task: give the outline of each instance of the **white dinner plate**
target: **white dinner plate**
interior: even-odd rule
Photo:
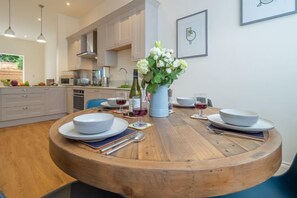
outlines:
[[[172,102],[173,106],[178,107],[183,107],[190,108],[194,107],[194,103],[193,105],[182,105],[178,103],[175,101]]]
[[[102,102],[101,105],[105,107],[112,108],[119,108],[120,106],[119,105],[113,106],[109,104],[107,103],[109,102]],[[128,101],[123,105],[121,106],[123,107],[128,107],[129,106],[129,102]]]
[[[118,118],[115,117],[114,120],[113,124],[110,130],[101,133],[95,134],[83,134],[78,132],[75,128],[73,124],[73,121],[67,123],[61,126],[58,130],[60,134],[66,138],[76,140],[89,141],[87,142],[94,141],[100,141],[105,139],[119,134],[126,130],[128,127],[128,122],[125,120]]]
[[[259,118],[259,120],[253,125],[248,127],[244,127],[232,125],[226,123],[221,119],[219,114],[208,115],[208,120],[215,126],[220,128],[224,128],[229,129],[241,131],[249,133],[256,133],[261,131],[273,129],[274,127],[274,123],[270,121],[263,119]]]

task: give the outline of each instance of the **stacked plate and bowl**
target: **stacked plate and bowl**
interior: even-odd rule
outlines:
[[[208,119],[212,124],[213,125],[219,128],[223,128],[241,131],[253,133],[255,133],[266,130],[270,130],[270,129],[274,128],[274,123],[268,120],[263,119],[259,117],[257,113],[250,111],[235,109],[221,109],[218,114],[208,115]]]
[[[85,114],[74,117],[73,121],[67,123],[63,125],[59,128],[59,133],[65,137],[70,139],[86,141],[90,142],[101,141],[107,138],[120,134],[128,128],[128,121],[115,117],[111,114],[105,113],[88,113],[90,114]]]
[[[173,102],[173,105],[177,107],[194,107],[194,105],[195,101],[193,97],[178,97],[177,96],[176,101]]]

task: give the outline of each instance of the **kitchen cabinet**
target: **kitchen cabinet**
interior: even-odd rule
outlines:
[[[108,50],[113,49],[121,48],[122,47],[131,44],[132,36],[132,20],[130,12],[128,12],[111,21],[106,24],[106,46]]]
[[[102,66],[116,66],[117,64],[117,52],[115,51],[110,50],[106,50],[106,24],[103,24],[97,28],[97,66],[101,67]]]
[[[141,9],[140,6],[137,10],[136,8],[133,17],[133,30],[132,49],[131,51],[132,55],[132,61],[137,61],[145,57],[146,56],[145,45],[145,34],[144,13],[144,9]]]
[[[67,100],[66,98],[67,107],[66,111],[68,114],[73,113],[73,88],[71,87],[67,87]]]
[[[85,102],[84,106],[86,106],[86,103],[88,100],[102,98],[112,98],[116,97],[116,94],[117,90],[115,89],[101,88],[87,88],[85,89],[84,90],[84,104]],[[127,91],[128,95],[130,91],[128,89]]]
[[[51,119],[56,119],[66,114],[66,88],[62,87],[9,87],[7,88],[0,88],[0,127],[1,128],[4,126],[12,126],[18,124],[28,123],[36,121],[41,121]]]
[[[1,100],[1,121],[4,121],[24,118],[33,117],[44,115],[45,111],[44,106],[44,102],[45,98],[43,89],[37,88],[33,90],[29,88],[12,88],[8,89],[1,89],[1,96],[0,94]]]
[[[83,58],[76,55],[82,52],[82,49],[85,44],[84,45],[84,41],[83,37],[77,37],[77,38],[70,40],[68,40],[68,68],[69,70],[73,70],[84,69],[91,70],[93,65],[92,59]]]
[[[80,59],[77,55],[78,52],[79,54],[80,49],[80,43],[79,39],[75,39],[73,40],[68,40],[68,68],[69,70],[73,70],[78,69],[78,68],[80,64],[79,58]]]
[[[116,97],[116,91],[114,90],[103,89],[99,89],[93,88],[95,89],[85,89],[84,92],[84,107],[85,107],[88,100],[102,98],[111,98]]]
[[[132,23],[132,51],[131,49],[132,55],[132,61],[137,61],[144,58],[149,55],[150,49],[154,46],[154,42],[158,40],[158,7],[159,3],[154,1],[145,1],[145,4],[143,4],[137,7],[133,10]]]
[[[66,88],[50,87],[46,88],[45,89],[45,113],[46,115],[62,113],[66,112]]]

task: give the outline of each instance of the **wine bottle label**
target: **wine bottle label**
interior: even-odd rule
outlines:
[[[140,108],[140,104],[141,100],[140,98],[135,99],[137,98],[133,98],[133,104],[132,108]]]

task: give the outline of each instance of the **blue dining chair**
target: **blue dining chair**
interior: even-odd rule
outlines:
[[[0,198],[6,198],[6,197],[0,190]]]
[[[79,181],[74,181],[59,188],[41,197],[44,198],[124,198],[122,195],[107,191],[94,187]]]
[[[100,98],[96,99],[92,99],[87,101],[86,104],[86,109],[92,108],[95,107],[100,107],[102,103],[107,101],[107,99],[103,98]]]
[[[254,187],[238,192],[234,193],[216,197],[217,198],[296,198],[297,196],[297,154],[295,154],[295,158],[294,158],[293,162],[288,171],[281,175],[272,177],[268,180]]]

